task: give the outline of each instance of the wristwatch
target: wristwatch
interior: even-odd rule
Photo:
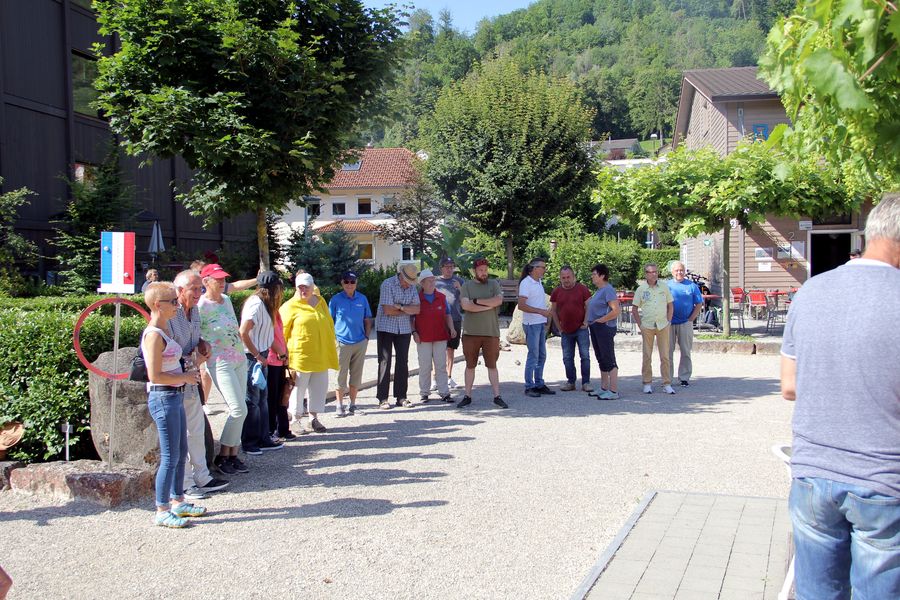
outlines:
[[[472,300],[473,304],[478,305],[479,305],[478,300],[477,298],[476,298]]]

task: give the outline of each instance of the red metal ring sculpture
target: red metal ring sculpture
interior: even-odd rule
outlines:
[[[80,343],[80,334],[82,326],[87,317],[95,310],[103,305],[120,303],[133,308],[137,311],[149,322],[150,316],[145,309],[135,302],[117,296],[102,299],[93,303],[86,308],[82,312],[77,321],[74,329],[73,342],[76,354],[83,365],[90,371],[107,379],[124,380],[128,378],[129,372],[124,373],[114,374],[106,372],[96,367],[87,360],[82,350]]]

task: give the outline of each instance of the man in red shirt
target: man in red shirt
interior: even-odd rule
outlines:
[[[560,271],[560,284],[551,294],[551,316],[561,334],[561,343],[567,383],[559,388],[563,391],[572,391],[576,389],[577,374],[574,362],[575,348],[577,344],[580,357],[582,382],[581,390],[589,393],[594,389],[590,383],[590,337],[586,319],[587,303],[592,295],[586,286],[576,281],[575,273],[571,266],[565,264]]]
[[[454,338],[456,334],[450,308],[445,295],[435,289],[436,279],[431,270],[425,269],[419,275],[418,281],[421,288],[419,292],[420,310],[418,314],[413,316],[412,336],[417,345],[419,365],[419,388],[422,402],[428,402],[433,369],[438,393],[443,401],[452,402],[448,384],[448,375],[446,361],[446,352],[448,340]]]

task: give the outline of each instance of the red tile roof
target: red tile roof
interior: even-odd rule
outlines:
[[[377,231],[377,226],[366,220],[341,220],[330,223],[314,228],[315,233],[327,233],[335,230],[339,224],[343,226],[344,231],[351,233],[367,233]]]
[[[329,190],[357,188],[397,188],[407,186],[415,174],[413,163],[415,157],[412,152],[404,148],[365,148],[360,155],[360,166],[358,170],[338,170],[330,183],[324,187]]]

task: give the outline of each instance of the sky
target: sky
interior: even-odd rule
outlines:
[[[375,8],[379,8],[392,3],[399,5],[408,3],[413,4],[415,8],[422,8],[428,10],[436,20],[440,10],[447,8],[451,11],[454,28],[470,33],[474,33],[478,22],[483,18],[491,18],[498,15],[508,13],[520,8],[525,8],[536,0],[395,0],[363,0],[364,5]]]

